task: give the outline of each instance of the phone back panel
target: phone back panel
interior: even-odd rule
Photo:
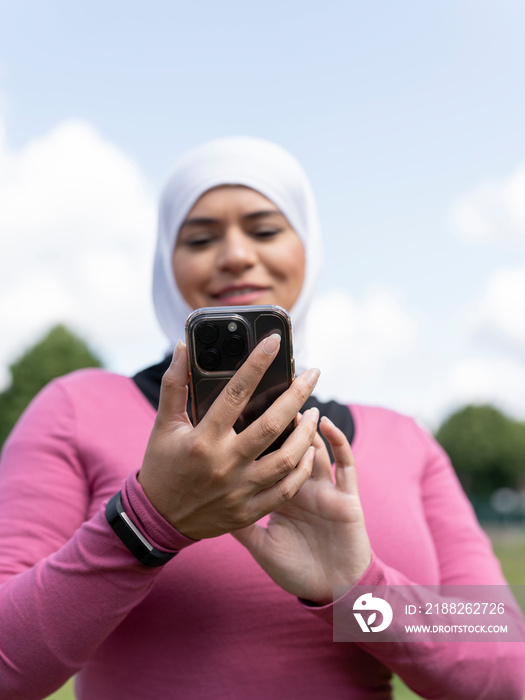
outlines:
[[[197,310],[190,315],[186,324],[186,333],[190,374],[190,386],[194,424],[200,422],[224,387],[259,342],[273,333],[279,333],[281,337],[280,348],[276,357],[256,388],[248,404],[234,426],[235,432],[240,432],[260,416],[291,384],[294,374],[292,347],[291,321],[286,311],[277,306],[243,306],[239,307],[209,307]],[[293,428],[292,423],[263,454],[279,448]]]

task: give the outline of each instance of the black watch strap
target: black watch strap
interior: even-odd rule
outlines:
[[[176,553],[164,552],[156,549],[144,536],[134,524],[124,510],[122,504],[121,493],[120,491],[108,501],[105,513],[107,521],[120,539],[139,562],[150,567],[155,567],[162,566],[174,557]]]

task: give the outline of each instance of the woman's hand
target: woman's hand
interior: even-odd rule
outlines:
[[[266,528],[256,524],[233,534],[246,547],[254,558],[279,586],[298,597],[323,605],[333,601],[333,585],[352,585],[363,575],[371,562],[371,550],[357,489],[355,465],[351,449],[346,437],[329,419],[323,418],[320,424],[322,433],[329,441],[335,460],[335,484],[328,453],[322,439],[317,434],[314,441],[315,457],[312,474],[292,500],[288,501],[272,513]]]
[[[308,478],[312,470],[313,449],[307,452],[316,433],[318,414],[309,410],[280,449],[254,461],[292,421],[314,388],[319,375],[318,370],[309,370],[295,379],[290,388],[279,397],[266,412],[239,434],[234,433],[233,426],[263,375],[277,355],[280,339],[275,335],[262,341],[232,378],[196,427],[192,426],[186,411],[188,374],[186,348],[182,341],[177,345],[171,365],[163,377],[158,414],[150,438],[139,477],[144,492],[157,511],[182,534],[195,539],[214,537],[250,525],[292,498]]]

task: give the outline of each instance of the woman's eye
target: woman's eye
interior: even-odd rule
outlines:
[[[261,238],[263,239],[268,238],[272,238],[280,233],[281,229],[277,228],[266,228],[264,229],[256,230],[251,233],[257,238]]]
[[[205,246],[210,243],[211,243],[213,239],[213,235],[205,233],[197,234],[190,236],[185,240],[185,244],[190,247],[194,247],[196,248]]]

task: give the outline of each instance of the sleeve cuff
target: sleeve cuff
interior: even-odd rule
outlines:
[[[385,584],[385,576],[383,566],[372,551],[371,562],[362,576],[354,585],[368,585],[366,586]],[[331,624],[333,620],[333,605],[345,599],[346,593],[337,599],[328,604],[320,606],[310,602],[306,601],[300,599],[300,604],[318,617],[325,620]],[[351,590],[354,586],[350,586],[347,590]]]
[[[125,510],[134,523],[151,544],[158,549],[176,553],[188,546],[198,541],[187,537],[179,532],[168,523],[155,509],[146,496],[137,478],[138,471],[133,473],[127,478],[122,491],[122,503]]]

